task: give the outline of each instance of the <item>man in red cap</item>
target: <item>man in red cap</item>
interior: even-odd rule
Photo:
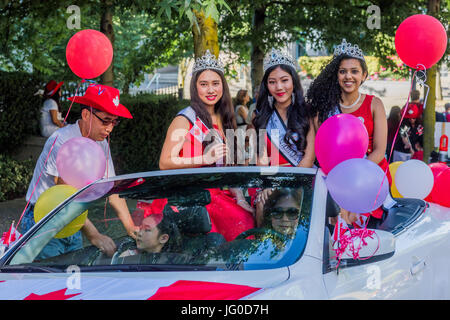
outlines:
[[[120,97],[118,89],[104,85],[95,84],[89,86],[83,96],[70,97],[69,100],[82,105],[81,118],[75,123],[59,129],[48,138],[41,154],[37,161],[32,180],[29,186],[26,198],[30,203],[22,219],[21,230],[23,234],[34,225],[34,205],[41,194],[46,190],[56,184],[64,183],[58,172],[56,164],[56,156],[60,147],[71,138],[80,137],[85,137],[97,142],[103,150],[108,161],[104,178],[115,176],[114,166],[112,161],[108,143],[106,139],[120,121],[118,117],[133,118],[127,108],[120,104]],[[78,232],[68,238],[51,240],[38,256],[40,260],[82,248],[82,234]],[[91,243],[110,256],[115,252],[116,248],[114,241],[106,235],[100,234],[88,218],[81,230]],[[115,211],[130,236],[135,237],[136,228],[132,220],[125,200],[114,194],[109,197],[109,203]]]

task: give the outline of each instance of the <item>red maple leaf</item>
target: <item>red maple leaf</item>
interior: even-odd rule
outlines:
[[[59,290],[40,295],[32,293],[23,299],[26,300],[66,300],[74,296],[81,294],[81,293],[72,294],[66,295],[67,288]]]

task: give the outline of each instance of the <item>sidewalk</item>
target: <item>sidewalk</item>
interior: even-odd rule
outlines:
[[[11,201],[0,202],[0,236],[9,229],[13,220],[14,220],[16,225],[22,213],[25,208],[26,204],[25,198],[18,198],[20,199],[9,200]]]

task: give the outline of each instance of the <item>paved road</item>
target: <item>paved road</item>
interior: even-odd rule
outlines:
[[[16,225],[26,205],[26,202],[24,198],[20,198],[13,200],[4,202],[0,202],[0,236],[8,230],[13,220],[14,220]]]

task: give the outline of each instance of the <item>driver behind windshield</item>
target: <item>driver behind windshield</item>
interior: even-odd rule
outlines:
[[[264,221],[263,226],[271,227],[276,231],[287,236],[294,236],[296,232],[299,221],[300,214],[303,198],[303,189],[285,188],[281,188],[273,191],[264,205]]]

